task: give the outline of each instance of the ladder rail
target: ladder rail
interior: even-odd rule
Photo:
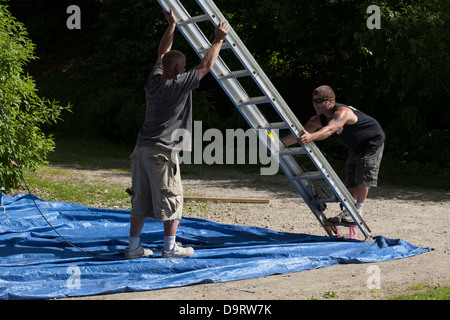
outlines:
[[[225,76],[233,73],[225,64],[220,56],[219,56],[211,72],[216,80],[242,114],[248,123],[257,123],[257,126],[266,126],[270,123],[266,120],[264,121],[260,120],[265,118],[260,111],[253,107],[258,103],[252,103],[251,98],[235,77],[227,77]],[[248,51],[231,26],[225,41],[241,62],[251,76],[256,80],[259,73],[269,84],[270,81]],[[207,38],[195,22],[188,23],[176,24],[179,30],[200,58],[203,58],[211,44]],[[157,0],[166,11],[173,7],[175,18],[179,21],[193,21],[193,19],[178,0]],[[215,27],[225,18],[214,4],[214,10],[209,9],[206,14],[210,16],[210,20]],[[244,53],[247,57],[244,62],[240,58]],[[282,99],[278,92],[276,99]],[[243,52],[237,51],[237,49],[244,50]],[[260,84],[261,80],[256,82]],[[251,63],[252,67],[248,67]],[[301,126],[300,122],[297,123]],[[236,48],[239,47],[244,49]]]
[[[340,202],[344,207],[356,223],[359,228],[363,234],[367,238],[371,238],[371,231],[367,224],[359,213],[355,206],[354,200],[348,189],[340,180],[336,179],[325,179],[334,191]],[[315,164],[320,163],[324,164],[322,168],[318,168],[326,178],[331,177],[337,177],[337,174],[314,143],[311,143],[306,146],[309,155]]]
[[[293,154],[283,154],[288,148],[281,143],[277,130],[273,130],[272,141],[268,143],[266,134],[260,134],[275,128],[289,129],[297,138],[301,136],[303,126],[289,107],[232,27],[231,26],[222,49],[231,49],[246,70],[231,71],[219,55],[211,72],[213,76],[266,147],[271,150],[275,160],[329,235],[331,236],[332,232],[327,219],[323,212],[323,204],[328,201],[316,199],[317,193],[310,181],[311,175],[305,175],[293,157]],[[178,29],[201,59],[212,45],[196,23],[209,20],[216,28],[225,17],[212,0],[196,0],[205,14],[192,18],[179,0],[158,0],[159,4],[167,11],[172,7],[177,23]],[[317,168],[319,173],[333,191],[336,201],[329,202],[340,202],[352,217],[367,240],[371,238],[371,231],[356,209],[353,198],[314,142],[302,147],[298,154],[306,154]],[[271,104],[281,119],[284,125],[270,123],[256,106],[261,103]],[[262,92],[265,97],[250,97],[237,79],[250,76]]]
[[[232,72],[226,65],[220,56],[218,57],[211,73],[222,88],[241,113],[248,123],[257,123],[258,126],[263,126],[268,125],[268,121],[261,121],[264,117],[260,111],[256,108],[252,108],[253,104],[247,104],[243,105],[241,104],[252,99],[245,91],[236,78],[229,78],[220,80],[221,76],[231,74]],[[205,50],[211,46],[211,43],[197,25],[196,23],[195,23],[178,26],[179,31],[180,31],[197,54],[202,59],[206,53]],[[169,7],[175,8],[174,12],[182,12],[185,14],[179,16],[184,21],[192,19],[178,0],[157,0],[161,3],[167,3],[167,7],[163,6],[167,9]]]
[[[262,92],[268,97],[281,118],[286,123],[290,125],[291,131],[297,138],[301,136],[301,132],[304,128],[300,122],[262,69],[231,26],[226,39],[231,43],[231,49],[254,80],[258,85]],[[370,230],[356,209],[352,200],[353,198],[345,187],[343,188],[338,184],[329,184],[333,191],[336,187],[338,191],[337,196],[354,220],[359,222],[358,225],[364,235],[369,238]],[[324,177],[331,178],[335,180],[339,179],[336,173],[317,147],[314,142],[308,145],[309,148],[307,154],[312,158],[314,163],[321,163],[322,167],[318,168]],[[214,16],[213,23],[215,27],[225,18],[216,5],[210,0],[196,0],[205,13],[212,17]],[[329,179],[325,179],[329,182]]]
[[[253,79],[265,96],[269,98],[275,109],[283,121],[289,124],[292,129],[293,133],[299,136],[303,127],[275,87],[249,51],[243,42],[231,26],[227,36],[227,40],[231,45],[231,49]],[[225,17],[214,3],[213,1],[207,0],[196,0],[198,4],[207,15],[214,16],[213,23],[216,28],[220,21],[226,19]]]

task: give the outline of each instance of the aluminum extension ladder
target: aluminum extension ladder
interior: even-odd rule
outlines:
[[[331,224],[324,213],[328,203],[341,203],[343,208],[350,214],[366,240],[372,240],[371,231],[355,207],[354,199],[315,144],[311,143],[303,147],[288,148],[281,141],[279,137],[279,130],[289,130],[298,138],[304,128],[233,29],[231,26],[227,37],[222,46],[222,50],[228,49],[232,51],[244,69],[232,71],[224,62],[221,54],[211,72],[222,88],[258,136],[261,142],[266,145],[285,174],[319,221],[329,236],[340,235],[336,227],[343,224]],[[212,0],[195,0],[204,14],[191,16],[179,0],[157,0],[166,12],[173,8],[174,15],[177,21],[177,28],[186,39],[201,59],[211,47],[211,43],[199,27],[200,22],[211,21],[215,28],[225,18]],[[242,78],[251,78],[263,94],[259,96],[250,96],[238,80]],[[318,171],[309,172],[300,166],[296,159],[306,156],[313,162]],[[274,119],[269,119],[265,117],[259,107],[261,105],[271,105],[276,112],[268,112]]]

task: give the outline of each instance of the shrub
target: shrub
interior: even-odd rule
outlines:
[[[38,125],[55,123],[59,119],[63,110],[70,110],[69,106],[61,107],[56,102],[41,98],[37,95],[34,81],[23,69],[24,65],[31,60],[36,59],[34,55],[34,46],[29,38],[25,27],[11,15],[6,5],[0,5],[0,101],[1,113],[0,136],[0,190],[8,191],[18,188],[20,184],[20,171],[17,166],[33,170],[46,163],[46,156],[55,147],[51,136],[46,136]]]

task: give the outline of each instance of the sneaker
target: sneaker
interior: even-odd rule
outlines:
[[[134,250],[130,250],[130,249],[128,246],[125,250],[124,255],[125,259],[136,259],[145,256],[153,255],[153,254],[152,250],[148,249],[144,249],[140,243],[138,248]]]
[[[171,251],[166,251],[163,249],[162,253],[162,257],[170,259],[175,258],[184,258],[188,257],[194,253],[194,249],[190,247],[187,247],[183,248],[180,243],[176,242],[173,247]]]
[[[328,219],[329,222],[332,223],[339,223],[354,224],[354,222],[352,218],[348,213],[349,212],[343,211],[336,216]]]

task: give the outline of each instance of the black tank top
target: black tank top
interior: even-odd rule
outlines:
[[[360,111],[353,107],[338,103],[336,103],[334,107],[333,112],[337,111],[340,107],[346,107],[352,110],[358,118],[358,121],[352,125],[344,125],[342,129],[332,135],[332,137],[349,148],[351,150],[359,153],[371,149],[380,147],[385,142],[385,135],[379,123],[373,118]],[[327,126],[328,121],[325,115],[320,115],[321,122],[322,126]]]

